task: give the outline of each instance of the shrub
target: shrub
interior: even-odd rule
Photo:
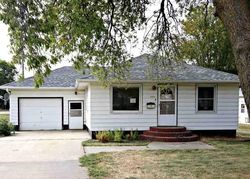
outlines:
[[[121,142],[122,140],[123,135],[123,131],[121,130],[115,130],[114,133],[114,141],[117,142]]]
[[[14,131],[14,126],[10,123],[8,118],[4,117],[0,117],[0,135],[8,136],[12,134],[10,133]]]
[[[114,141],[114,132],[112,131],[106,131],[108,136],[109,141]]]
[[[131,140],[138,140],[139,138],[139,133],[136,129],[136,131],[131,130],[130,133],[124,134],[124,132],[120,129],[121,130],[109,131],[100,131],[96,133],[96,139],[101,142],[104,143],[112,141],[117,142],[121,142],[124,140],[122,139]]]
[[[131,140],[131,134],[126,134],[125,137],[126,140]]]
[[[97,140],[104,143],[111,141],[115,140],[114,139],[114,133],[111,131],[99,131],[98,133],[97,131],[96,138]]]
[[[136,129],[136,131],[132,131],[130,132],[130,136],[131,140],[138,140],[139,138],[139,133]]]

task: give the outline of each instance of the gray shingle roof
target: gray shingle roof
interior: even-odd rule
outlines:
[[[130,74],[128,77],[129,80],[153,80],[180,81],[188,81],[192,82],[199,81],[230,82],[237,82],[238,80],[238,76],[236,75],[220,71],[202,67],[194,65],[190,65],[183,62],[172,62],[167,65],[152,64],[152,60],[149,59],[152,58],[148,55],[141,55],[143,56],[136,57],[132,62],[132,66],[130,70]]]
[[[160,81],[164,81],[191,82],[238,82],[238,76],[233,74],[201,67],[193,65],[189,65],[185,63],[179,63],[173,62],[166,66],[162,67],[158,65],[150,65],[149,61],[150,57],[149,55],[142,55],[137,57],[132,60],[132,66],[130,69],[129,75],[127,75],[126,80],[131,81],[153,81],[157,80]],[[66,66],[52,71],[50,75],[44,79],[45,81],[42,87],[74,87],[75,85],[76,79],[86,80],[87,81],[96,80],[94,76],[90,75],[84,75],[76,71],[73,67]],[[2,88],[7,87],[34,87],[34,78],[30,77],[20,82],[12,82],[1,86]]]
[[[66,66],[59,68],[52,71],[50,75],[44,79],[44,83],[43,83],[42,87],[74,87],[75,85],[76,79],[79,79],[86,76],[76,71],[73,67],[69,66]],[[30,77],[23,80],[24,81],[17,82],[13,82],[6,84],[0,87],[8,86],[9,87],[34,87],[34,78],[32,77]]]

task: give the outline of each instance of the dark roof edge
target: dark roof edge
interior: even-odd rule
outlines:
[[[152,80],[129,80],[125,81],[121,81],[120,83],[222,83],[226,84],[226,83],[230,84],[234,83],[239,84],[239,81],[232,80],[228,81],[226,80],[222,81],[214,80],[185,80],[174,81],[158,80],[160,81]],[[32,87],[23,87],[11,86],[7,86],[3,85],[5,86],[0,86],[0,89],[5,89],[3,90],[10,89],[75,89],[75,87],[42,87],[38,88]],[[98,80],[92,79],[76,79],[76,81],[81,82],[98,82]],[[116,84],[115,82],[114,84]]]
[[[38,88],[34,87],[26,87],[12,86],[0,86],[0,89],[6,90],[9,89],[21,89],[19,90],[26,89],[32,89],[37,90],[41,89],[48,90],[59,90],[57,89],[66,90],[73,90],[77,88],[73,87],[42,87]]]
[[[121,81],[121,83],[132,82],[144,83],[148,82],[153,83],[191,83],[189,82],[196,83],[239,83],[239,80],[177,80],[173,81],[169,80],[170,81],[164,80],[158,80],[160,81],[155,80],[151,79],[153,80],[129,80]],[[82,81],[83,82],[98,82],[98,80],[94,79],[75,79],[80,82]]]

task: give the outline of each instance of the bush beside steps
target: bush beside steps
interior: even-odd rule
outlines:
[[[117,130],[113,131],[100,131],[96,133],[96,139],[100,142],[104,143],[111,142],[117,142],[119,143],[123,141],[124,140],[128,140],[126,141],[130,140],[132,141],[133,140],[138,140],[139,138],[139,133],[136,129],[136,131],[131,130],[129,133],[125,133],[124,131],[120,130]]]

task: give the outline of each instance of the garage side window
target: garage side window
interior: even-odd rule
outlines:
[[[198,106],[198,111],[215,111],[215,87],[213,86],[203,87],[205,86],[198,86],[198,90],[197,88],[198,94],[197,102]]]
[[[70,116],[73,117],[81,117],[82,115],[82,103],[80,102],[70,102]]]
[[[113,100],[112,109],[114,111],[139,111],[140,109],[140,87],[131,87],[127,88],[121,87],[113,87],[112,90],[112,102]]]

